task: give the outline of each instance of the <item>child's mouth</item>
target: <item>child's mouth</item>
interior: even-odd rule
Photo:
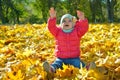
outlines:
[[[65,25],[67,27],[70,25]]]

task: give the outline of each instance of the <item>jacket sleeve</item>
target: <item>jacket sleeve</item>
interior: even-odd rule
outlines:
[[[53,36],[56,36],[59,29],[56,25],[56,18],[49,18],[48,21],[48,28],[50,32],[51,32]]]
[[[88,20],[86,19],[84,20],[80,20],[76,22],[75,26],[77,29],[78,36],[81,37],[88,31]]]

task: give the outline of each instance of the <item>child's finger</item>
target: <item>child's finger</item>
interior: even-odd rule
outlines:
[[[77,15],[80,15],[78,16],[83,15],[85,14],[81,11],[77,10]]]
[[[55,12],[54,7],[51,7],[49,11],[51,17],[55,17],[56,15],[56,10]]]
[[[50,10],[53,11],[54,11],[54,7],[51,7]]]
[[[77,14],[81,14],[81,11],[77,10]]]
[[[53,7],[51,7],[49,11],[50,13],[54,13],[55,11]]]
[[[79,19],[84,19],[84,13],[81,11],[77,10],[76,13],[77,11],[77,15]]]

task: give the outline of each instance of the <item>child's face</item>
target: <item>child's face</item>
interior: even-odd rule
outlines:
[[[68,19],[70,18],[65,18],[63,21],[62,25],[62,29],[65,30],[69,30],[69,29],[73,28],[73,24],[72,20]]]

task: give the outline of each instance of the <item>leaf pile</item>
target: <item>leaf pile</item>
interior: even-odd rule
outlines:
[[[55,80],[63,79],[74,80],[119,80],[120,78],[120,28],[119,30],[120,24],[113,23],[111,24],[90,24],[89,26],[89,30],[82,39],[81,42],[81,58],[87,65],[91,62],[95,62],[97,66],[93,66],[90,70],[86,70],[86,68],[83,68],[79,69],[74,67],[70,65],[64,65],[63,63],[63,69],[58,69],[54,75],[55,76],[48,76],[46,72],[43,70],[42,63],[47,59],[50,63],[54,61],[55,58],[53,53],[54,51],[55,42],[53,37],[48,30],[46,26],[48,25],[44,24],[40,24],[42,25],[36,24],[32,24],[18,25],[18,24],[11,26],[5,25],[1,25],[0,28],[0,80],[46,80],[49,78],[51,78]]]

